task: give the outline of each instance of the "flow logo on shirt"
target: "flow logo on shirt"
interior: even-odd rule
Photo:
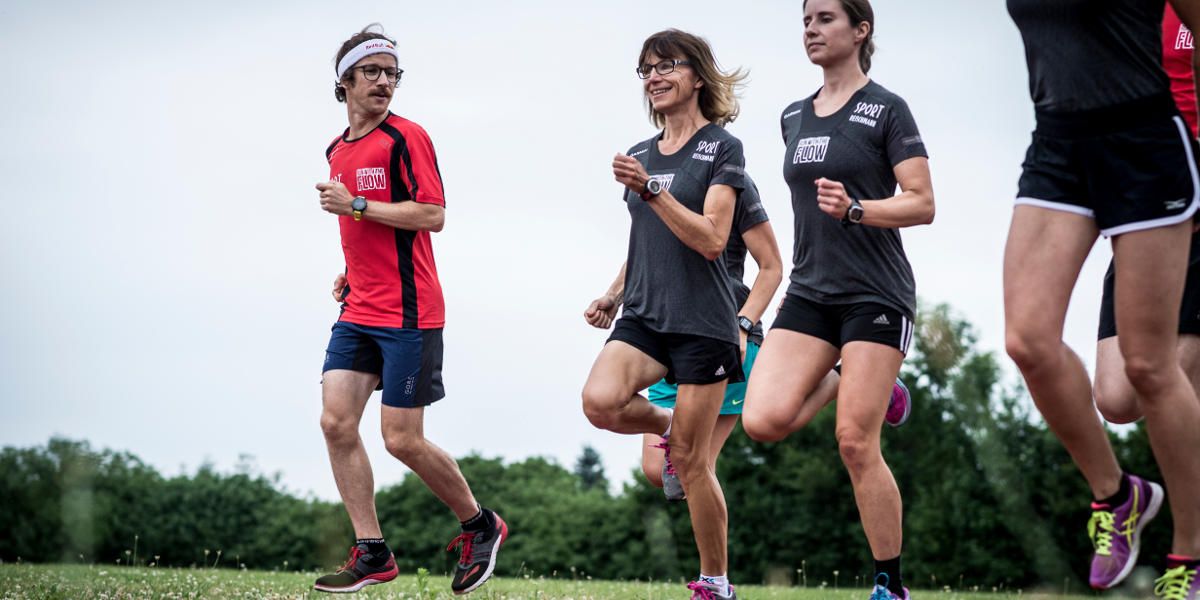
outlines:
[[[356,180],[357,188],[360,192],[368,190],[382,190],[387,188],[387,183],[385,169],[377,167],[378,168],[361,168],[356,171]]]
[[[830,140],[830,136],[819,136],[817,137],[811,137],[798,140],[796,149],[793,159],[793,164],[818,163],[822,163],[825,158]]]
[[[873,128],[877,126],[877,120],[885,107],[883,104],[858,102],[853,114],[849,117],[849,121],[866,125]]]
[[[1176,35],[1175,46],[1175,50],[1192,50],[1194,47],[1194,39],[1192,33],[1185,25],[1181,24]]]
[[[714,162],[715,156],[721,141],[700,141],[692,157],[693,159]]]

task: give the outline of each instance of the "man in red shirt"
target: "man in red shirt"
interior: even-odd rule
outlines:
[[[334,326],[325,358],[322,383],[323,409],[321,422],[336,482],[358,538],[345,565],[335,573],[318,578],[314,589],[331,592],[349,592],[394,579],[398,572],[393,555],[384,540],[375,510],[373,474],[357,428],[372,392],[382,385],[382,429],[387,451],[411,469],[462,521],[462,532],[450,545],[463,548],[451,589],[458,595],[475,590],[492,575],[499,547],[507,536],[507,524],[493,511],[479,506],[453,458],[423,437],[423,408],[445,396],[441,376],[444,305],[429,233],[442,230],[445,212],[443,188],[432,143],[422,127],[387,110],[401,75],[394,41],[368,27],[344,42],[336,57],[335,97],[346,104],[350,126],[325,150],[330,166],[329,181],[316,184],[322,209],[338,217],[347,273],[335,295],[342,303],[342,313]]]

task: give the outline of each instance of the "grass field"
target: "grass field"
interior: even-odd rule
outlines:
[[[211,569],[134,568],[109,566],[2,564],[0,568],[0,599],[123,599],[146,598],[179,599],[254,599],[321,598],[328,600],[335,596],[311,591],[315,573],[289,573]],[[674,583],[619,582],[530,578],[496,578],[468,597],[474,600],[526,599],[535,600],[663,600],[688,599],[688,594],[683,585]],[[443,577],[408,575],[387,584],[367,588],[354,597],[402,600],[436,600],[455,598],[449,591],[449,580]],[[749,586],[737,586],[741,600],[866,600],[869,594],[865,589],[826,589]],[[914,591],[913,599],[960,600],[1014,598],[1033,600],[1068,600],[1095,597],[1003,592],[968,593],[951,590]]]

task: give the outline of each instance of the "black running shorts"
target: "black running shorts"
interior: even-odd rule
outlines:
[[[1200,255],[1197,251],[1197,244],[1194,243],[1180,310],[1178,330],[1178,334],[1200,335]],[[1114,270],[1111,261],[1104,280],[1102,301],[1099,318],[1098,341],[1117,335],[1114,307]]]
[[[708,384],[724,381],[735,383],[745,381],[739,347],[735,344],[718,339],[694,335],[656,332],[650,329],[638,318],[627,315],[622,317],[615,323],[613,332],[607,341],[621,341],[636,348],[667,368],[666,381],[672,384]]]
[[[1176,224],[1191,218],[1200,205],[1200,181],[1195,160],[1197,146],[1168,94],[1104,109],[1072,113],[1037,113],[1037,125],[1024,161],[1016,204],[1069,212],[1093,218],[1102,234],[1109,237],[1125,233]]]
[[[907,354],[913,331],[913,321],[911,317],[889,306],[871,302],[841,305],[823,305],[792,294],[787,294],[772,327],[789,330],[819,338],[840,349],[847,343],[854,341],[873,342],[896,348],[903,354]]]

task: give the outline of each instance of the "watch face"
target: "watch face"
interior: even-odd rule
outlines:
[[[853,222],[857,223],[861,221],[863,217],[864,209],[860,206],[856,205],[850,207],[848,214],[848,218]]]
[[[354,198],[351,205],[352,209],[358,211],[362,211],[366,209],[367,205],[366,199],[360,196]]]
[[[659,194],[662,190],[662,181],[658,179],[650,179],[647,183],[646,188],[649,193],[655,195]]]
[[[750,332],[753,328],[754,324],[748,317],[740,316],[739,319],[739,325],[744,331]]]

